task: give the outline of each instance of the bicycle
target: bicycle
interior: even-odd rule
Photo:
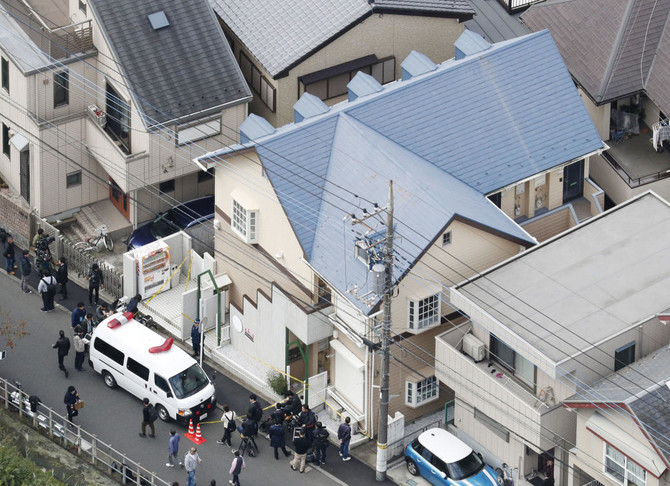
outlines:
[[[88,252],[97,251],[99,248],[101,243],[109,252],[113,251],[114,243],[111,237],[107,232],[107,228],[104,224],[96,228],[97,236],[79,242],[74,245],[74,248],[84,253]]]

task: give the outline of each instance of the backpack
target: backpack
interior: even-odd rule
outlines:
[[[57,289],[56,283],[55,285],[54,280],[52,276],[48,282],[46,279],[43,279],[46,285],[47,291],[45,292],[51,296],[55,296]]]
[[[227,430],[232,433],[233,432],[237,429],[237,425],[235,420],[233,419],[235,418],[232,418],[228,421]]]
[[[153,422],[158,419],[158,412],[156,408],[152,405],[149,405],[149,409],[148,411],[150,422]]]

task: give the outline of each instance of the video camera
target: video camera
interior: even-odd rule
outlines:
[[[55,241],[55,237],[53,236],[43,236],[37,241],[36,246],[36,250],[44,251],[45,252],[49,250],[48,246]]]
[[[55,241],[55,236],[42,236],[36,243],[35,247],[36,259],[36,265],[39,271],[44,271],[49,270],[49,265],[52,259],[52,256],[49,248],[49,244]]]

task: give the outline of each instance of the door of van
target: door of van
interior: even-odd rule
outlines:
[[[171,391],[167,380],[154,372],[152,372],[152,376],[149,382],[150,401],[155,405],[158,404],[165,408],[166,411],[170,418],[176,418],[177,409],[174,405],[175,399]],[[161,413],[160,408],[159,410],[159,416]],[[164,419],[166,418],[162,417],[160,418]]]
[[[150,373],[150,369],[143,365],[132,358],[128,356],[126,363],[127,375],[128,379],[125,386],[125,389],[140,399],[149,398],[148,382]]]

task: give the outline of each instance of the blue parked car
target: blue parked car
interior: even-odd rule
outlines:
[[[420,475],[436,486],[500,486],[500,480],[498,474],[482,460],[481,456],[459,439],[445,430],[437,427],[424,432],[405,448],[405,458],[408,471],[415,476]]]
[[[141,247],[158,239],[172,234],[181,230],[187,230],[194,227],[204,221],[213,219],[215,209],[214,200],[214,196],[208,196],[184,202],[157,216],[154,220],[139,227],[132,233],[127,242],[127,246],[128,250]],[[213,237],[213,228],[211,231]]]

